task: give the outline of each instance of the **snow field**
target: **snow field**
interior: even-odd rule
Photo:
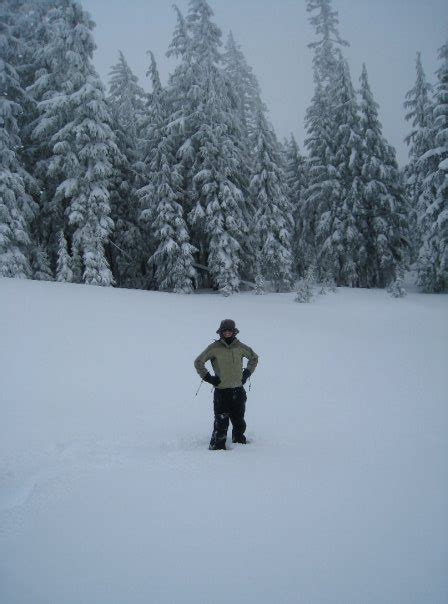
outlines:
[[[448,524],[447,360],[448,344],[447,297],[415,294],[396,300],[379,290],[340,290],[307,304],[294,304],[294,294],[238,295],[225,299],[209,292],[187,296],[50,283],[0,279],[0,551],[0,601],[8,604],[47,603],[231,602],[441,604],[447,600]],[[248,446],[234,445],[226,452],[207,451],[212,422],[211,391],[205,383],[195,397],[199,381],[193,367],[194,357],[211,341],[222,318],[236,319],[241,339],[259,353],[260,361],[247,402]]]

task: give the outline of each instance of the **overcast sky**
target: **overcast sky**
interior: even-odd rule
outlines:
[[[438,68],[437,50],[445,42],[448,31],[448,2],[444,0],[334,0],[333,5],[339,13],[341,35],[351,44],[344,52],[349,61],[355,87],[358,89],[362,63],[366,61],[371,87],[378,103],[385,136],[397,150],[399,162],[403,165],[407,158],[407,150],[403,140],[410,128],[404,119],[403,103],[405,94],[415,82],[415,54],[420,50],[428,80],[435,81],[434,71]],[[304,116],[313,92],[311,60],[313,55],[306,45],[314,39],[314,32],[308,21],[305,0],[208,0],[214,12],[214,20],[221,29],[224,42],[230,29],[258,78],[273,123],[280,138],[295,134],[302,148],[304,138]],[[80,0],[97,24],[94,34],[97,48],[93,61],[104,82],[108,84],[110,66],[116,62],[121,49],[144,89],[149,89],[149,82],[145,75],[148,63],[147,50],[152,50],[158,62],[162,81],[166,81],[176,62],[165,56],[176,22],[171,0]],[[185,15],[188,11],[188,0],[178,0],[177,4]]]

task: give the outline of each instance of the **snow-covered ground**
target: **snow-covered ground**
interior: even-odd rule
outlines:
[[[186,296],[51,283],[0,279],[0,600],[2,604],[171,604],[175,603],[444,604],[448,601],[448,296],[412,293],[403,299],[391,299],[386,292],[344,289],[307,304],[294,304],[294,294],[240,295],[227,298],[207,293]],[[207,449],[212,424],[211,387],[205,383],[195,397],[199,383],[192,360],[213,338],[221,318],[235,318],[242,339],[261,355],[247,404],[249,446],[231,445],[229,451],[211,452]]]

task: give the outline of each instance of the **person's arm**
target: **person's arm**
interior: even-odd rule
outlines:
[[[250,373],[251,376],[254,372],[257,366],[259,358],[257,354],[255,353],[253,349],[248,346],[244,345],[243,350],[243,356],[248,359],[248,363],[246,368]]]
[[[194,360],[194,366],[201,379],[204,379],[209,373],[205,366],[205,363],[213,358],[212,347],[214,345],[210,345]]]

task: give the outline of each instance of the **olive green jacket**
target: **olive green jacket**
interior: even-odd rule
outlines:
[[[253,374],[258,362],[258,356],[252,349],[235,338],[229,346],[223,339],[218,340],[209,345],[194,361],[194,365],[200,377],[203,379],[208,372],[205,366],[206,361],[211,361],[214,372],[221,380],[220,384],[216,387],[219,389],[240,387],[242,386],[243,356],[248,360],[247,369]]]

